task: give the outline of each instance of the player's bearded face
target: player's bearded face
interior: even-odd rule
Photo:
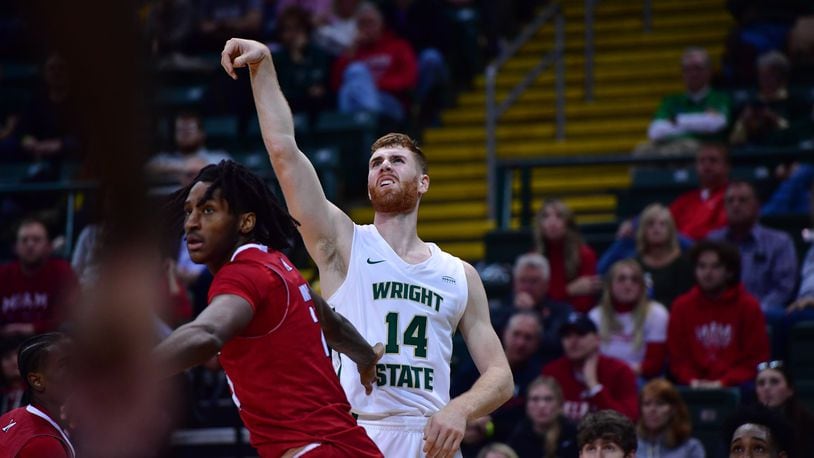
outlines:
[[[382,213],[406,213],[412,211],[416,206],[419,200],[418,183],[414,178],[413,180],[401,181],[396,184],[385,187],[380,187],[376,183],[368,184],[368,190],[373,209],[377,212]]]

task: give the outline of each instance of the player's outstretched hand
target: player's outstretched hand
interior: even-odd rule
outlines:
[[[376,364],[382,357],[384,353],[384,347],[382,343],[378,343],[373,346],[373,350],[375,354],[375,358],[369,366],[365,367],[357,366],[360,374],[360,379],[362,384],[365,388],[366,395],[371,395],[373,389],[373,385],[376,379]]]
[[[430,418],[424,430],[424,445],[423,450],[428,458],[444,458],[453,457],[459,448],[466,429],[466,416],[464,412],[458,409],[454,403],[450,403]]]
[[[235,69],[258,63],[264,59],[270,57],[270,52],[267,46],[257,41],[237,38],[233,38],[227,41],[221,54],[221,64],[228,75],[237,80],[237,76]]]

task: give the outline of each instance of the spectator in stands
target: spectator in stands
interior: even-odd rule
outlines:
[[[41,165],[27,178],[31,180],[57,180],[60,173],[61,160],[78,152],[79,143],[73,118],[68,114],[72,98],[68,76],[67,62],[57,54],[51,54],[46,61],[43,70],[43,74],[45,86],[35,94],[34,98],[25,111],[20,121],[19,131],[20,145],[29,160],[37,161]]]
[[[803,102],[798,98],[790,98],[787,87],[790,68],[790,64],[787,58],[781,53],[776,50],[763,55],[757,60],[758,78],[758,94],[742,108],[730,136],[730,143],[734,145],[775,145],[792,143],[796,139],[786,134],[793,123],[808,115],[811,110],[810,104]]]
[[[670,204],[669,208],[678,231],[679,244],[684,247],[690,246],[693,240],[704,239],[710,231],[726,226],[726,214],[724,204],[724,195],[728,181],[729,167],[728,149],[725,145],[718,143],[706,143],[701,145],[695,156],[695,167],[700,189],[688,191],[680,195]],[[628,220],[620,224],[617,234],[617,240],[603,255],[599,263],[599,271],[603,272],[618,260],[634,257],[636,248],[633,237],[636,230],[637,220]]]
[[[262,0],[202,0],[198,5],[200,19],[197,24],[198,40],[196,40],[202,51],[210,51],[222,48],[222,43],[231,38],[237,36],[252,38],[258,37],[262,30],[263,24],[263,7]]]
[[[634,154],[641,155],[677,155],[694,153],[697,149],[699,141],[722,140],[729,120],[731,103],[727,95],[710,87],[712,68],[708,52],[701,48],[688,48],[683,55],[681,61],[685,92],[664,96],[648,130],[649,143],[639,146]]]
[[[792,446],[791,427],[782,416],[762,406],[744,407],[735,412],[727,422],[723,435],[727,439],[730,458],[742,458],[763,456],[773,458],[795,458],[790,451]],[[806,454],[811,452],[807,449]]]
[[[160,182],[175,182],[183,185],[187,183],[205,166],[211,164],[216,164],[221,161],[231,159],[225,151],[207,149],[205,145],[206,135],[201,117],[197,114],[189,112],[184,112],[177,115],[174,122],[174,137],[177,151],[160,153],[151,158],[146,167],[147,174],[154,180]]]
[[[682,250],[679,240],[675,223],[669,210],[660,204],[651,204],[642,211],[636,233],[636,259],[641,266],[644,272],[645,283],[650,297],[657,302],[665,306],[669,307],[677,296],[687,291],[692,287],[693,279],[692,269],[689,259]]]
[[[312,24],[316,25],[320,25],[328,22],[333,12],[334,0],[276,0],[276,8],[278,23],[284,11],[295,5],[303,11],[311,20]]]
[[[285,94],[293,113],[307,113],[313,121],[319,112],[327,108],[331,99],[328,89],[331,59],[327,53],[312,43],[310,39],[313,27],[308,12],[300,6],[293,5],[281,11],[277,21],[277,29],[282,47],[273,53],[274,62],[281,88]]]
[[[601,353],[626,362],[636,375],[645,378],[651,378],[661,373],[664,369],[666,352],[667,328],[669,317],[667,310],[663,305],[648,298],[642,269],[635,260],[630,259],[616,262],[610,270],[599,305],[590,311],[589,316],[598,327],[601,341],[600,346]]]
[[[516,426],[508,443],[521,457],[564,458],[575,458],[579,455],[576,443],[576,426],[563,416],[563,408],[564,400],[561,388],[554,378],[545,376],[539,376],[529,385],[526,395],[526,415]]]
[[[534,228],[535,249],[548,258],[550,265],[549,295],[552,299],[569,302],[578,312],[585,313],[595,305],[596,295],[601,290],[601,280],[596,274],[596,256],[592,249],[583,241],[578,229],[572,211],[559,199],[546,199],[536,217]]]
[[[784,232],[767,228],[758,223],[760,205],[755,191],[752,185],[743,181],[734,181],[728,185],[725,196],[725,203],[728,223],[726,227],[709,233],[709,240],[724,240],[737,246],[741,254],[741,279],[747,291],[757,298],[769,322],[774,323],[785,315],[785,307],[793,294],[797,278],[797,259],[794,244],[789,235]]]
[[[502,336],[503,348],[511,369],[515,385],[513,396],[490,415],[482,417],[468,425],[463,444],[465,449],[480,447],[488,440],[497,441],[506,441],[521,418],[526,401],[524,397],[531,382],[539,376],[543,361],[540,349],[540,341],[543,334],[543,329],[538,315],[530,311],[520,311],[511,316]],[[453,383],[452,396],[468,391],[479,377],[479,371],[470,360]]]
[[[578,421],[591,412],[602,409],[614,409],[635,420],[638,414],[636,380],[635,375],[625,362],[601,354],[599,350],[600,341],[597,328],[593,321],[585,315],[574,313],[560,329],[565,356],[557,359],[543,367],[542,374],[551,376],[557,380],[563,391],[565,401],[564,406],[564,414],[573,421]]]
[[[389,30],[385,29],[381,13],[375,4],[366,2],[359,7],[356,13],[357,35],[354,45],[335,61],[331,79],[332,87],[338,94],[338,106],[340,111],[348,113],[363,111],[379,114],[396,121],[404,121],[411,104],[411,97],[418,81],[418,65],[415,54],[408,42],[396,36]]]
[[[791,456],[803,457],[814,450],[814,426],[814,416],[797,397],[794,381],[790,375],[783,361],[776,360],[759,363],[757,367],[758,373],[755,384],[758,401],[765,406],[782,414],[794,428],[794,438]]]
[[[772,51],[785,49],[789,42],[789,32],[797,16],[813,12],[809,1],[801,0],[767,1],[746,0],[728,0],[725,5],[737,23],[726,40],[723,60],[722,77],[729,86],[753,85],[756,79],[755,62],[759,56]]]
[[[561,355],[562,351],[559,335],[559,327],[566,321],[573,310],[569,304],[551,299],[548,295],[549,287],[550,267],[546,258],[538,253],[527,253],[517,258],[512,271],[512,294],[505,306],[493,311],[492,316],[494,327],[499,331],[503,329],[509,314],[519,311],[530,310],[538,313],[542,321],[543,333],[541,348],[544,354],[555,356]]]
[[[447,14],[443,0],[387,0],[382,3],[383,14],[390,29],[397,35],[405,38],[418,55],[419,76],[415,97],[418,109],[418,126],[436,125],[440,123],[439,113],[443,107],[449,87],[450,78],[446,56],[451,54],[450,46],[454,45],[453,26]]]
[[[741,385],[745,390],[754,379],[756,363],[768,359],[769,345],[764,317],[757,300],[747,292],[740,280],[740,254],[736,247],[723,242],[701,241],[692,249],[691,258],[695,269],[696,285],[688,292],[678,297],[672,306],[668,330],[668,358],[670,371],[678,383],[698,388],[712,388]]]
[[[811,206],[814,201],[811,197],[814,192],[814,164],[808,163],[794,165],[791,171],[786,179],[782,181],[770,198],[763,207],[762,212],[763,215],[779,215],[802,214],[808,213]]]
[[[511,447],[505,444],[497,442],[499,443],[492,443],[485,447],[478,453],[477,458],[518,458],[519,456]]]
[[[356,39],[357,30],[356,15],[361,0],[334,0],[333,5],[332,13],[328,18],[326,23],[318,26],[315,33],[315,42],[321,47],[331,54],[337,56],[341,55],[351,48]]]
[[[691,420],[687,406],[674,386],[665,379],[660,378],[649,381],[642,389],[640,395],[640,418],[637,426],[638,438],[638,446],[637,453],[646,457],[677,458],[705,458],[705,449],[700,441],[690,436],[692,429]]]
[[[0,415],[21,406],[25,386],[18,370],[17,358],[18,348],[24,339],[21,337],[8,338],[0,339]]]
[[[698,179],[699,189],[686,192],[674,200],[669,206],[679,232],[694,240],[700,240],[707,236],[710,231],[723,227],[726,223],[726,214],[724,204],[724,198],[730,168],[728,150],[725,145],[718,143],[708,143],[701,146],[696,154],[695,167]]]
[[[631,420],[619,412],[611,410],[603,410],[589,415],[579,424],[577,438],[581,458],[635,458],[637,449],[636,430]]]
[[[0,312],[0,337],[14,335],[29,335],[56,330],[69,313],[69,309],[75,302],[78,291],[77,280],[68,262],[51,257],[52,247],[47,227],[43,221],[33,218],[26,218],[18,226],[15,249],[18,260],[0,266],[0,298],[2,298],[2,308]]]
[[[149,40],[152,53],[160,57],[179,56],[189,54],[191,42],[195,33],[197,16],[196,5],[190,0],[160,0],[153,3],[145,22],[145,33]]]

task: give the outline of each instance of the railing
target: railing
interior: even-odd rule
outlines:
[[[486,112],[487,158],[489,189],[494,189],[496,184],[497,144],[497,125],[500,119],[528,87],[536,81],[539,75],[548,67],[554,64],[556,101],[556,135],[559,140],[565,137],[565,67],[564,62],[565,22],[559,3],[555,2],[546,7],[522,32],[499,58],[486,68]],[[555,40],[554,49],[543,56],[540,60],[510,92],[503,101],[497,102],[496,84],[499,71],[503,65],[545,25],[553,20],[555,28]],[[489,207],[491,216],[495,217],[496,205],[493,193],[489,193]]]
[[[520,222],[522,226],[529,225],[533,213],[532,204],[533,197],[531,176],[533,169],[539,168],[565,166],[628,165],[658,165],[683,163],[690,164],[694,159],[694,155],[689,155],[662,157],[637,157],[626,153],[613,155],[519,159],[503,159],[496,161],[496,176],[497,186],[490,189],[496,200],[496,228],[507,229],[511,224],[514,195],[514,184],[516,175],[520,176]],[[814,144],[805,147],[793,148],[746,148],[734,150],[730,153],[730,159],[740,165],[753,164],[781,163],[786,160],[800,160],[810,158],[814,152]]]

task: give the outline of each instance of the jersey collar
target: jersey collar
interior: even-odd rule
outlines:
[[[264,252],[268,252],[268,247],[264,245],[253,243],[249,243],[240,246],[236,249],[231,258],[230,262],[234,260],[237,256],[241,252],[251,248],[255,248],[259,249]]]
[[[25,409],[30,413],[43,419],[53,426],[60,434],[65,442],[68,446],[71,453],[71,458],[76,456],[75,450],[65,430],[61,427],[47,414],[33,405],[28,404]]]

